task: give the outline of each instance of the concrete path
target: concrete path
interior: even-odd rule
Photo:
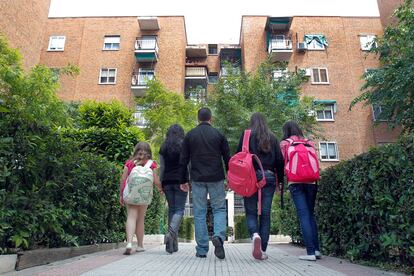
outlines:
[[[303,249],[284,244],[271,244],[268,248],[269,259],[265,261],[254,260],[251,256],[251,244],[225,244],[226,260],[219,260],[213,255],[214,247],[210,244],[210,250],[206,259],[195,258],[195,244],[184,244],[180,243],[178,252],[171,255],[165,252],[163,245],[146,245],[146,252],[135,253],[130,256],[123,256],[121,249],[86,255],[79,257],[47,265],[10,273],[5,275],[39,275],[43,276],[52,275],[86,275],[90,276],[107,275],[194,275],[236,275],[240,276],[267,275],[316,275],[320,276],[329,275],[400,275],[354,264],[336,258],[326,257],[316,262],[300,261],[297,256],[304,253]]]

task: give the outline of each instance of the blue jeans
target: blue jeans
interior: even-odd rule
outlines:
[[[179,184],[174,185],[167,185],[163,186],[163,190],[165,194],[168,204],[168,231],[172,232],[173,234],[178,235],[178,231],[184,214],[185,203],[187,198],[187,192],[183,192],[180,188]]]
[[[259,219],[260,223],[258,223],[258,191],[250,197],[244,197],[244,204],[245,208],[247,225],[250,236],[252,237],[254,233],[258,233],[261,238],[261,247],[263,251],[266,251],[268,243],[270,231],[270,222],[271,208],[273,197],[276,187],[276,179],[274,173],[270,171],[265,171],[266,185],[262,189],[261,194],[262,192],[262,213]],[[260,180],[262,179],[261,171],[256,171],[257,179]]]
[[[315,250],[319,251],[319,245],[317,227],[314,211],[315,204],[317,191],[317,184],[304,184],[300,183],[298,184],[290,184],[289,187],[290,193],[295,205],[296,209],[300,222],[303,239],[305,244],[308,255],[315,255]]]
[[[206,255],[209,249],[209,238],[206,219],[207,209],[207,194],[209,194],[213,214],[214,228],[214,236],[220,237],[223,241],[225,240],[227,221],[226,199],[226,194],[223,180],[216,182],[200,182],[192,181],[192,193],[194,213],[195,231],[195,236],[197,245],[196,248],[197,254]]]

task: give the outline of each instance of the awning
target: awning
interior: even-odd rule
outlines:
[[[320,43],[328,47],[328,42],[326,38],[323,34],[307,34],[309,35],[305,35],[304,38],[305,43],[310,44],[313,40],[317,40]]]
[[[337,110],[337,107],[336,100],[314,100],[313,103],[315,105],[333,105],[334,107],[334,111],[336,114]]]

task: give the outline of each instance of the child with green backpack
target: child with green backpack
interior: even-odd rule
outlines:
[[[140,252],[144,251],[143,245],[144,229],[144,221],[147,208],[150,203],[151,203],[153,195],[153,186],[155,184],[160,193],[162,193],[161,184],[158,176],[155,171],[157,164],[152,159],[152,152],[149,144],[145,142],[139,142],[135,147],[134,151],[131,157],[126,161],[120,183],[121,192],[120,195],[120,202],[122,206],[126,205],[127,209],[127,218],[126,225],[127,245],[124,254],[126,255],[130,255],[132,250],[132,243],[133,235],[136,234],[138,243],[136,251]]]

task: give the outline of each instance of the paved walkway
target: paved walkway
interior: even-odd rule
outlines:
[[[299,261],[297,255],[305,253],[303,249],[284,244],[271,244],[268,248],[269,259],[265,261],[254,260],[251,256],[251,244],[225,244],[226,260],[218,260],[213,253],[214,249],[212,245],[206,259],[195,258],[194,244],[179,244],[179,252],[170,255],[165,252],[163,245],[148,245],[145,252],[135,253],[130,256],[123,256],[121,249],[91,254],[47,265],[41,266],[7,274],[5,275],[38,275],[42,276],[55,275],[86,275],[90,276],[111,275],[217,275],[244,275],[248,276],[259,275],[316,275],[320,276],[329,275],[401,275],[353,264],[336,258],[326,257],[316,262]]]

